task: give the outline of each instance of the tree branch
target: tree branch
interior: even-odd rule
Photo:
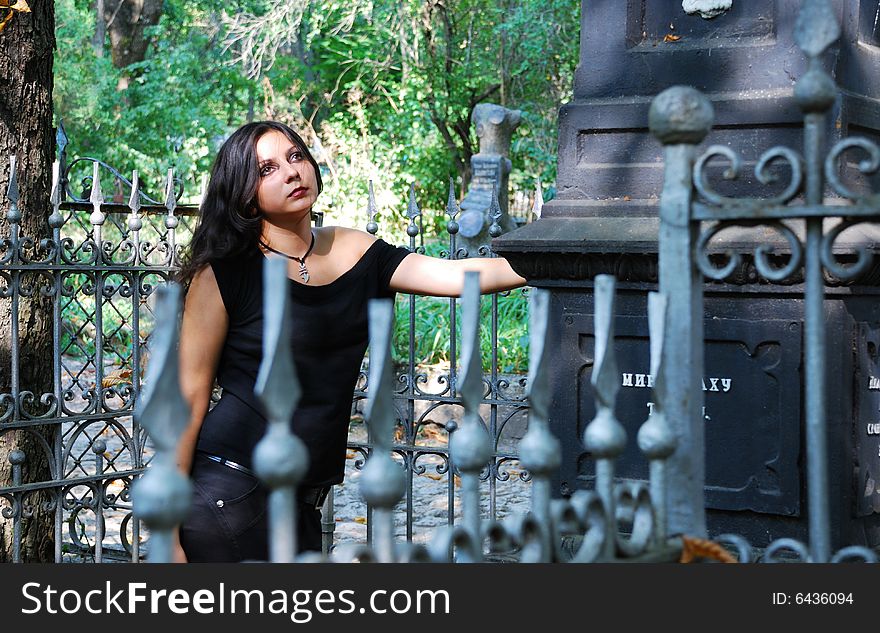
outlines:
[[[472,94],[469,105],[471,112],[475,106],[480,103],[494,93],[498,91],[501,87],[501,83],[497,83],[492,85],[488,88],[478,95],[472,92]]]
[[[462,151],[456,143],[452,134],[445,120],[439,115],[434,102],[430,99],[428,108],[431,120],[437,128],[447,147],[451,154],[456,167],[460,174],[464,175],[466,171],[467,166],[465,162],[462,158]]]

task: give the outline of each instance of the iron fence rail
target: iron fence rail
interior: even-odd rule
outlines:
[[[67,175],[55,163],[47,238],[21,234],[20,225],[23,210],[18,209],[16,164],[11,163],[7,218],[9,230],[0,259],[1,299],[6,300],[10,316],[10,392],[0,395],[0,433],[26,432],[36,438],[49,465],[48,477],[23,481],[22,470],[39,461],[38,456],[12,453],[12,481],[0,491],[7,505],[2,514],[12,525],[12,560],[21,560],[21,524],[39,510],[54,513],[55,561],[60,561],[70,554],[88,555],[99,561],[109,555],[139,558],[139,525],[131,519],[130,484],[149,461],[146,436],[130,416],[140,385],[140,369],[148,352],[148,333],[154,322],[148,301],[156,285],[165,284],[176,268],[176,232],[187,227],[175,214],[174,191],[170,189],[162,217],[142,212],[136,177],[126,215],[107,211],[101,192],[97,161],[88,182],[88,194],[80,199],[67,190]],[[34,299],[51,300],[52,340],[51,392],[33,393],[33,386],[21,384],[20,321],[25,311],[39,310]],[[108,535],[108,521],[116,525],[117,534]],[[104,548],[107,539],[117,547]]]

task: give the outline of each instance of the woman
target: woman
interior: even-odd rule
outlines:
[[[298,543],[301,550],[321,550],[320,507],[331,485],[342,482],[351,397],[367,342],[367,301],[375,297],[393,297],[395,292],[454,297],[462,292],[464,271],[479,270],[483,293],[519,287],[525,283],[502,258],[443,261],[396,248],[364,232],[338,227],[312,227],[311,210],[323,186],[317,164],[300,137],[288,126],[275,122],[256,122],[240,127],[221,147],[212,170],[199,221],[180,279],[188,288],[183,316],[180,349],[181,385],[191,409],[190,424],[180,440],[178,466],[191,476],[194,486],[193,508],[179,532],[178,561],[214,561],[265,560],[268,556],[267,491],[252,473],[251,454],[267,425],[253,391],[262,352],[262,262],[269,252],[288,257],[293,326],[292,347],[303,395],[292,421],[292,430],[305,442],[311,459],[308,472],[298,491]],[[214,378],[224,390],[220,402],[207,413]]]

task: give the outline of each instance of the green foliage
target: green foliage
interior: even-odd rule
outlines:
[[[94,8],[87,0],[56,1],[55,113],[62,118],[72,142],[69,155],[99,157],[126,174],[137,167],[148,193],[156,196],[169,166],[194,184],[208,171],[217,147],[231,131],[249,119],[272,118],[291,123],[304,134],[326,168],[325,192],[319,201],[330,223],[362,227],[365,223],[367,181],[373,179],[384,226],[392,225],[402,242],[408,184],[417,183],[423,209],[443,210],[449,176],[459,178],[471,152],[476,151],[476,138],[468,119],[479,98],[522,109],[525,116],[512,145],[513,187],[531,189],[536,177],[548,185],[555,177],[556,111],[568,98],[578,50],[579,0],[463,0],[452,4],[426,0],[296,0],[302,18],[293,25],[263,24],[255,39],[275,37],[285,28],[288,43],[274,50],[274,64],[261,66],[257,77],[249,77],[241,62],[242,46],[230,42],[230,6],[211,0],[165,0],[162,19],[149,33],[151,43],[145,59],[124,69],[113,68],[108,50],[100,57],[93,48]],[[257,18],[281,6],[280,0],[253,0],[235,4],[235,10]],[[443,223],[425,223],[428,233],[442,232]]]
[[[414,362],[415,366],[448,363],[450,359],[451,303],[449,299],[430,297],[415,297],[415,328],[413,332]],[[528,372],[528,297],[521,291],[514,291],[504,295],[497,295],[499,325],[497,338],[498,362],[497,371],[504,374]],[[410,295],[399,295],[397,299],[392,353],[395,363],[405,365],[409,362],[410,326]],[[493,343],[491,335],[492,296],[482,298],[480,315],[481,329],[480,343],[483,371],[491,372]],[[461,345],[460,335],[461,319],[460,305],[456,304],[455,310],[458,333],[457,347],[460,361]]]
[[[450,342],[452,303],[449,298],[426,297],[398,294],[395,307],[395,321],[392,345],[392,355],[395,362],[402,365],[409,363],[410,328],[410,317],[414,319],[412,333],[413,361],[416,366],[450,362]],[[481,300],[480,323],[480,341],[483,370],[488,373],[491,369],[493,357],[492,350],[497,348],[497,372],[502,373],[528,373],[528,293],[524,290],[516,290],[506,293],[483,296]],[[437,257],[445,255],[449,245],[434,241],[425,245],[426,254]],[[460,303],[455,301],[455,313],[457,334],[456,345],[461,354],[461,314]],[[498,326],[497,331],[497,340],[492,341],[492,317],[493,301],[497,301]],[[411,316],[411,301],[414,305],[414,311]]]
[[[127,175],[138,168],[146,192],[158,198],[166,170],[173,167],[178,175],[190,181],[189,191],[196,193],[193,184],[208,171],[219,142],[235,127],[246,110],[249,91],[255,90],[254,82],[242,77],[237,69],[225,65],[217,58],[216,41],[202,25],[197,7],[180,0],[166,0],[164,15],[152,34],[152,45],[146,59],[123,70],[113,68],[109,54],[98,57],[91,45],[94,29],[94,18],[87,3],[60,0],[56,3],[55,114],[63,123],[72,143],[68,150],[71,156],[90,156],[102,159]],[[130,77],[127,90],[117,89],[123,76]],[[85,175],[76,173],[73,180]]]

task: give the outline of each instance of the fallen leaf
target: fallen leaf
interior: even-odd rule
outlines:
[[[682,550],[679,563],[690,563],[700,559],[715,560],[724,563],[738,563],[737,559],[730,554],[722,545],[709,540],[691,537],[682,536]]]
[[[626,201],[631,201],[631,196],[627,195],[625,195],[624,197],[623,195],[623,200]]]
[[[132,376],[132,369],[122,369],[112,372],[103,378],[102,383],[102,388],[109,388],[124,383],[129,383]]]
[[[666,34],[663,39],[664,44],[665,43],[676,42],[680,40],[682,36],[671,34]]]
[[[346,454],[346,459],[351,459],[355,458],[355,454],[354,451],[347,451]]]
[[[444,426],[432,421],[424,422],[419,428],[418,433],[418,437],[440,444],[448,444],[448,434]]]
[[[358,516],[354,518],[354,522],[359,524],[364,525],[368,522],[367,521],[366,517],[360,516]]]
[[[423,475],[435,481],[438,481],[443,479],[443,475],[431,473],[426,473]]]

